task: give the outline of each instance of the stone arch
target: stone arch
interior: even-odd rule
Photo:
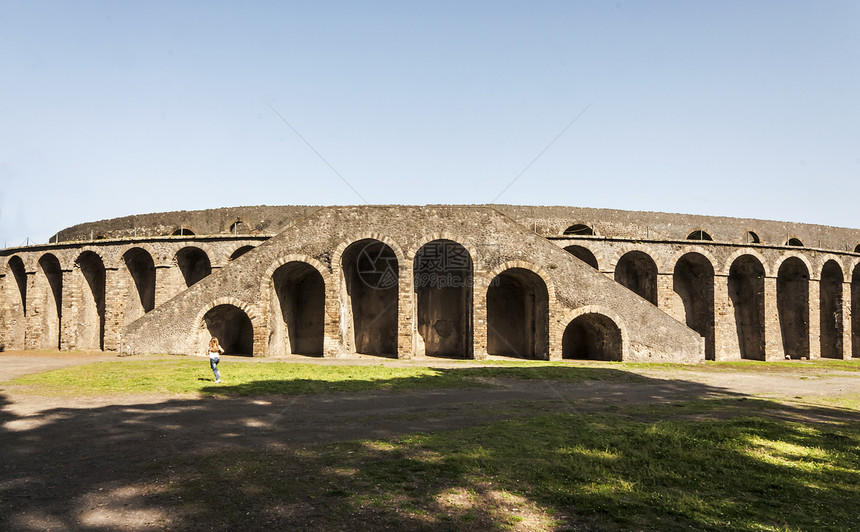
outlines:
[[[228,233],[236,235],[241,234],[250,234],[251,230],[250,226],[243,220],[237,219],[231,223],[227,229]]]
[[[229,256],[229,260],[232,261],[237,259],[246,253],[254,249],[256,247],[252,245],[246,245],[238,248]]]
[[[599,269],[598,265],[598,261],[595,255],[586,247],[578,245],[569,245],[564,248],[564,250],[595,269]]]
[[[856,358],[860,357],[860,263],[855,265],[852,273],[851,282],[851,335],[852,357]]]
[[[784,258],[779,267],[777,277],[777,307],[781,333],[784,357],[793,359],[808,358],[810,353],[809,334],[809,272],[808,263],[796,256]]]
[[[133,289],[129,290],[129,297],[126,303],[126,309],[125,313],[126,323],[133,321],[154,308],[155,304],[156,280],[156,270],[154,261],[151,254],[146,250],[140,247],[133,247],[126,251],[122,256],[126,271],[132,280]]]
[[[176,253],[174,258],[184,280],[186,287],[190,287],[204,278],[211,274],[211,264],[209,256],[203,249],[195,246],[185,246]]]
[[[804,247],[803,243],[799,238],[795,237],[791,237],[786,241],[785,246],[798,247]]]
[[[326,291],[325,280],[317,267],[304,261],[294,260],[280,265],[270,276],[276,302],[272,307],[275,312],[273,322],[270,327],[269,352],[281,352],[314,356],[322,356],[324,347]]]
[[[413,267],[413,280],[415,299],[416,354],[462,358],[471,358],[473,330],[472,323],[473,279],[473,262],[469,251],[462,245],[450,239],[436,239],[425,244],[414,254]]]
[[[62,318],[62,287],[63,275],[59,260],[53,253],[45,253],[38,260],[39,270],[47,289],[45,295],[44,315],[42,325],[41,348],[59,348]]]
[[[395,251],[389,244],[374,238],[367,238],[353,242],[340,252],[340,264],[342,272],[342,293],[346,300],[343,305],[345,313],[341,318],[345,329],[345,341],[347,349],[359,354],[372,354],[384,356],[396,356],[398,344],[398,316],[400,273],[400,261]]]
[[[586,224],[578,223],[570,226],[563,231],[563,235],[588,236],[592,236],[595,234],[593,229],[594,228]]]
[[[686,240],[694,240],[709,241],[713,241],[712,236],[707,232],[700,228],[693,230],[693,231],[687,235]]]
[[[765,360],[765,269],[760,258],[752,254],[744,254],[734,259],[729,269],[728,282],[729,297],[734,311],[735,326],[739,351],[741,359]]]
[[[562,338],[562,358],[597,360],[618,361],[623,360],[623,345],[621,329],[613,320],[604,314],[596,312],[587,312],[579,315],[571,320],[565,329]]]
[[[93,251],[88,250],[82,252],[76,260],[75,265],[79,273],[77,277],[78,291],[80,295],[80,304],[78,311],[75,347],[87,350],[104,350],[106,290],[106,270],[102,257]]]
[[[486,298],[487,320],[487,352],[491,355],[499,355],[530,359],[547,359],[549,350],[548,337],[550,286],[539,273],[522,267],[513,267],[504,270],[493,277],[488,288]]]
[[[747,248],[741,248],[728,256],[722,263],[721,269],[719,273],[730,274],[731,268],[735,263],[737,259],[746,256],[756,259],[761,265],[763,269],[765,277],[770,275],[767,262],[764,255],[755,249]]]
[[[171,236],[195,236],[198,232],[194,229],[184,225],[179,225],[174,227],[174,229],[168,234]]]
[[[759,235],[755,231],[751,230],[747,230],[744,234],[744,243],[749,244],[760,244],[761,242]]]
[[[656,306],[657,302],[657,278],[658,270],[656,264],[649,254],[638,250],[626,252],[616,263],[614,275],[616,281]]]
[[[22,257],[14,255],[7,261],[6,270],[6,295],[4,299],[9,302],[7,307],[5,328],[7,347],[21,349],[25,348],[27,305],[27,278],[26,271]]]
[[[714,283],[714,269],[711,261],[705,256],[696,252],[689,252],[682,256],[676,263],[673,275],[673,289],[683,302],[686,325],[701,335],[705,340],[705,354],[707,360],[715,360]]]
[[[224,350],[224,354],[231,355],[253,356],[254,350],[254,323],[245,309],[231,303],[219,303],[211,306],[201,317],[201,330],[205,333],[204,336],[216,337]],[[198,341],[198,345],[206,345],[208,338]]]
[[[843,288],[844,275],[842,268],[836,260],[828,260],[824,265],[821,272],[819,284],[820,310],[820,353],[823,358],[830,358],[843,359]]]

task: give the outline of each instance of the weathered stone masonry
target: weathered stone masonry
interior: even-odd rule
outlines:
[[[83,224],[59,232],[49,245],[0,250],[0,342],[8,348],[100,349],[128,353],[191,353],[200,351],[210,335],[218,335],[228,352],[263,356],[289,353],[331,357],[361,354],[405,358],[428,356],[475,358],[497,355],[539,359],[581,358],[664,361],[860,357],[859,327],[850,317],[860,310],[860,230],[754,220],[558,207],[486,206],[372,207],[252,207],[144,215]]]

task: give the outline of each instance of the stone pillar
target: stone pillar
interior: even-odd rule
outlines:
[[[62,271],[62,316],[60,326],[61,330],[60,335],[60,350],[72,350],[77,348],[77,323],[79,319],[79,313],[81,302],[81,293],[78,283],[79,276],[77,264],[73,269]]]
[[[773,276],[767,276],[764,280],[764,289],[765,307],[764,314],[765,356],[767,361],[783,360],[785,356],[782,342],[782,338],[777,301],[777,278]]]
[[[36,272],[26,272],[26,305],[27,313],[25,323],[25,329],[24,348],[30,350],[41,348],[41,342],[44,325],[44,299],[43,295],[39,289]]]
[[[475,270],[473,276],[474,281],[473,290],[473,358],[476,360],[486,360],[488,357],[487,346],[488,334],[487,311],[487,291],[492,280],[489,278],[489,272]]]
[[[852,329],[853,317],[851,313],[851,283],[842,283],[842,305],[843,349],[843,359],[847,360],[852,358],[853,347],[852,344]]]
[[[323,352],[324,358],[335,358],[339,355],[341,334],[340,327],[341,301],[339,296],[340,292],[338,279],[333,275],[326,280],[325,289],[324,341]]]
[[[686,317],[682,303],[679,313],[676,303],[677,298],[674,289],[674,277],[672,273],[664,273],[660,272],[657,276],[657,303],[658,308],[680,322],[686,324]]]
[[[400,359],[412,359],[414,354],[413,347],[413,318],[415,310],[415,300],[413,270],[413,259],[406,258],[400,266],[399,270],[398,291],[397,346],[397,357]]]
[[[105,267],[105,320],[103,350],[113,352],[120,351],[127,292],[127,276],[123,276],[117,268],[109,268]]]
[[[809,360],[821,358],[820,321],[820,280],[809,278],[809,314],[808,318],[809,338]]]
[[[155,265],[155,301],[154,303],[156,308],[171,298],[175,295],[174,291],[171,286],[171,274],[172,268],[168,265]]]
[[[735,321],[734,306],[728,291],[728,276],[714,274],[714,319],[715,349],[715,360],[740,360],[740,347],[738,343],[737,329]]]

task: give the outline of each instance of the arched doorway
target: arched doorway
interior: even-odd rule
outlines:
[[[134,289],[127,302],[125,319],[126,323],[133,321],[154,308],[155,304],[155,295],[156,273],[154,262],[149,252],[141,248],[136,247],[130,249],[124,253],[123,260],[134,285]]]
[[[284,340],[281,349],[287,353],[319,356],[323,354],[324,336],[325,284],[322,276],[316,268],[304,262],[293,261],[284,264],[275,271],[272,278],[281,318],[283,336]]]
[[[428,356],[471,358],[472,348],[472,292],[473,284],[472,261],[469,252],[460,244],[450,240],[436,240],[423,245],[416,254],[413,265],[416,307],[416,325],[418,335],[423,343],[423,353]]]
[[[765,271],[759,259],[751,255],[743,255],[735,260],[731,265],[728,279],[728,288],[729,296],[733,306],[738,343],[741,359],[765,360],[765,337],[764,333],[765,307],[764,289],[765,283]]]
[[[852,357],[860,358],[860,263],[853,270],[851,285],[851,305]]]
[[[397,356],[397,348],[399,267],[397,258],[390,246],[380,241],[372,239],[364,239],[351,244],[342,255],[342,265],[345,287],[349,303],[347,322],[346,342],[354,349],[355,353],[388,356]]]
[[[687,253],[679,259],[675,266],[673,277],[673,289],[680,298],[684,305],[686,325],[701,335],[705,340],[705,354],[707,360],[715,360],[714,323],[714,270],[709,260],[699,253]]]
[[[249,317],[242,309],[230,304],[218,305],[207,311],[203,318],[205,326],[210,336],[218,339],[221,346],[224,350],[224,354],[233,355],[253,356],[253,326]]]
[[[778,270],[777,283],[777,306],[784,354],[786,358],[797,359],[809,357],[810,350],[809,339],[809,273],[805,263],[797,257],[790,257],[783,262]]]
[[[842,285],[844,278],[843,271],[837,262],[831,260],[826,262],[822,270],[819,286],[820,304],[820,341],[821,357],[843,359],[843,294]]]
[[[588,249],[582,246],[575,245],[571,245],[564,248],[564,250],[571,254],[583,262],[595,269],[598,269],[598,263],[594,254]]]
[[[177,252],[175,259],[185,282],[187,288],[203,279],[211,273],[211,264],[208,255],[200,248],[190,246],[182,249]]]
[[[562,339],[562,358],[597,360],[622,361],[622,339],[620,330],[613,320],[601,314],[595,313],[588,313],[579,316],[570,322],[564,332]]]
[[[27,309],[27,276],[23,261],[19,256],[15,255],[8,260],[7,266],[6,287],[9,304],[5,327],[6,331],[6,339],[9,343],[8,348],[21,349],[25,348]]]
[[[651,257],[642,251],[632,251],[623,255],[618,262],[615,269],[614,277],[616,281],[656,306],[657,302],[657,266]]]
[[[47,253],[40,257],[38,263],[47,288],[45,295],[47,301],[44,306],[45,314],[43,321],[42,348],[59,348],[62,316],[62,271],[58,258],[52,254]]]
[[[548,293],[546,285],[542,278],[532,271],[521,268],[511,268],[495,276],[491,282],[487,292],[487,352],[491,355],[501,355],[528,359],[547,358],[548,352]]]
[[[80,286],[81,300],[77,322],[76,339],[76,347],[80,349],[99,350],[104,350],[105,316],[105,295],[106,271],[101,257],[93,251],[85,251],[77,258],[76,263],[81,275],[77,280]]]

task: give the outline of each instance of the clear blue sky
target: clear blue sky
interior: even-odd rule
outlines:
[[[860,1],[589,2],[403,2],[117,2],[0,0],[0,243],[45,242],[57,230],[77,223],[146,212],[260,204],[461,203],[551,204],[750,217],[860,227]],[[355,192],[303,141],[302,137],[359,193]]]

